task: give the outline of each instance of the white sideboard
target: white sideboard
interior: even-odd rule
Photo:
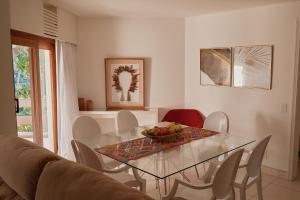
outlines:
[[[80,115],[93,117],[97,122],[101,128],[101,131],[104,133],[111,132],[116,130],[116,118],[118,111],[80,111]],[[131,111],[136,117],[140,126],[147,125],[156,124],[158,121],[159,116],[158,111],[158,109],[151,109],[146,111],[142,110],[133,110]]]

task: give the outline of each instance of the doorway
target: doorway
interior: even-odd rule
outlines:
[[[12,30],[11,32],[12,48],[13,62],[14,80],[15,94],[16,108],[17,128],[18,136],[33,142],[50,150],[57,153],[57,123],[56,82],[55,48],[55,41],[51,39],[46,38],[18,31]]]
[[[290,159],[289,164],[288,179],[291,181],[295,180],[300,171],[299,170],[300,165],[299,164],[300,159],[299,155],[300,145],[300,95],[300,24],[298,19],[296,22],[296,29],[295,50],[295,59],[294,80],[293,96],[292,111],[292,134],[290,140]]]

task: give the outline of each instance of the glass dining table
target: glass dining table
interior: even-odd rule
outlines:
[[[254,142],[254,139],[245,138],[228,133],[219,133],[212,136],[202,138],[197,140],[193,140],[187,143],[164,150],[133,160],[127,160],[111,157],[111,158],[143,172],[153,176],[157,179],[163,179],[164,181],[169,177],[175,174],[184,172],[184,170],[188,169],[235,150],[239,148],[242,148]],[[89,147],[93,148],[96,152],[100,153],[99,148],[104,147],[108,145],[117,144],[145,137],[140,133],[144,130],[154,126],[141,126],[129,131],[118,131],[101,134],[97,139],[89,140],[85,142]],[[127,146],[125,150],[131,148]]]

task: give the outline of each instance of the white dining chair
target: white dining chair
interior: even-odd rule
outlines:
[[[82,142],[88,142],[90,141],[99,139],[101,136],[101,129],[97,122],[94,118],[87,116],[80,116],[78,117],[77,117],[73,124],[72,130],[73,136],[73,138]]]
[[[77,147],[79,151],[79,155],[81,164],[83,164],[94,169],[106,174],[108,176],[130,187],[139,188],[140,191],[145,193],[146,191],[146,180],[140,177],[136,169],[130,167],[126,165],[120,168],[116,169],[111,169],[105,165],[105,164],[100,153],[98,156],[96,152],[86,145],[80,141],[74,140],[74,143]],[[133,175],[128,174],[128,169],[132,169]]]
[[[252,185],[256,183],[258,196],[258,199],[261,200],[263,199],[262,188],[262,184],[261,167],[264,154],[267,146],[271,138],[271,135],[266,137],[258,143],[256,145],[253,149],[252,151],[247,151],[248,157],[246,161],[241,163],[238,170],[237,176],[235,181],[234,186],[240,190],[240,200],[246,200],[246,190]]]
[[[205,129],[222,133],[228,133],[229,127],[229,120],[227,114],[223,112],[218,111],[210,114],[205,118],[203,126],[203,129]]]
[[[134,114],[131,112],[127,110],[122,110],[118,112],[117,117],[117,127],[118,131],[129,131],[138,126],[138,121]]]
[[[94,118],[87,116],[81,116],[77,117],[73,124],[72,131],[73,135],[73,139],[84,143],[87,144],[94,145],[90,143],[99,143],[101,140],[101,129],[97,122]],[[108,157],[104,157],[104,162],[109,166],[113,168],[114,167],[118,167],[122,164]],[[78,155],[78,149],[71,141],[72,148],[77,162],[80,162],[80,158]]]
[[[203,129],[207,129],[208,130],[217,132],[222,133],[228,133],[229,127],[229,119],[226,113],[219,111],[217,111],[210,114],[206,117],[203,125]],[[201,178],[206,181],[204,182],[209,182],[212,175],[216,169],[216,168],[220,163],[219,159],[221,159],[221,160],[228,156],[227,152],[226,154],[225,154],[219,158],[216,158],[209,161],[209,166],[207,170],[206,171],[205,162],[203,165],[205,172],[204,176]],[[199,176],[197,170],[196,171],[198,178]]]
[[[235,180],[238,167],[243,153],[243,149],[240,149],[228,156],[221,164],[218,168],[216,173],[213,179],[210,183],[206,183],[199,181],[195,184],[186,182],[175,178],[174,184],[170,192],[167,196],[163,197],[163,200],[180,199],[180,200],[185,199],[209,199],[213,200],[218,199],[235,200],[235,194],[233,185]],[[184,187],[181,189],[179,189],[179,185]]]

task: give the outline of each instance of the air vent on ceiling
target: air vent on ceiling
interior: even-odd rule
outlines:
[[[43,33],[47,36],[53,38],[57,38],[58,36],[58,18],[57,9],[55,6],[44,4],[43,9]]]

